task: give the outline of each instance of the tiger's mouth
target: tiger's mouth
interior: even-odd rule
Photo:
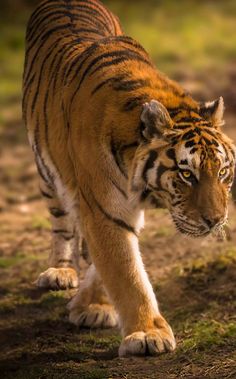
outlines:
[[[210,235],[211,230],[203,225],[200,225],[198,226],[186,221],[180,220],[172,215],[172,218],[174,222],[176,229],[181,233],[187,235],[191,237],[195,237],[195,238],[199,237],[203,237],[208,235],[209,233]]]
[[[216,225],[212,228],[210,228],[206,225],[202,223],[196,223],[195,221],[187,219],[187,217],[183,215],[182,214],[182,218],[179,214],[178,216],[171,214],[172,218],[177,230],[181,233],[195,238],[202,237],[204,237],[210,234],[212,234],[222,239],[226,238],[225,237],[224,227],[227,221],[227,218],[225,219],[220,223]]]

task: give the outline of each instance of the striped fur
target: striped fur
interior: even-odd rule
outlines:
[[[70,319],[78,325],[97,327],[113,326],[116,320],[115,312],[100,287],[102,281],[117,312],[124,339],[120,348],[120,355],[156,353],[175,349],[175,341],[171,329],[159,312],[157,302],[142,263],[137,237],[143,222],[143,208],[151,206],[167,206],[179,231],[195,236],[207,234],[214,227],[220,228],[226,217],[228,192],[232,182],[234,161],[234,148],[231,142],[220,130],[223,112],[223,99],[202,105],[197,102],[178,85],[157,70],[147,53],[139,43],[123,34],[118,19],[97,0],[43,0],[29,19],[26,36],[26,49],[23,86],[23,114],[39,175],[41,192],[46,201],[51,215],[53,245],[49,269],[39,276],[38,286],[60,288],[78,286],[78,255],[86,243],[94,265],[87,275],[79,293],[70,306]]]

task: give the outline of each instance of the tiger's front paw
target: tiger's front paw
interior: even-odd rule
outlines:
[[[119,351],[119,356],[121,357],[130,356],[135,355],[133,356],[155,355],[166,352],[170,352],[174,350],[176,346],[175,338],[171,329],[167,322],[166,325],[159,328],[151,329],[145,332],[141,331],[132,333],[124,338],[120,346]]]
[[[115,311],[113,306],[108,304],[90,304],[85,309],[81,308],[75,307],[69,303],[68,308],[70,309],[69,320],[74,324],[81,327],[94,328],[111,328],[117,326],[117,315]]]
[[[40,288],[46,288],[56,290],[64,290],[78,287],[79,282],[77,272],[72,268],[49,268],[44,272],[40,274],[36,282],[37,286]]]

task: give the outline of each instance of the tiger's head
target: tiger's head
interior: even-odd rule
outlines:
[[[141,202],[159,204],[167,207],[178,230],[183,233],[196,237],[206,235],[213,230],[220,230],[227,219],[228,197],[234,176],[235,154],[235,148],[231,141],[220,129],[223,124],[224,103],[222,98],[205,104],[196,110],[180,109],[169,111],[159,102],[155,100],[145,103],[141,114],[142,130],[142,141],[136,153],[133,163],[131,179],[131,191],[139,193]]]

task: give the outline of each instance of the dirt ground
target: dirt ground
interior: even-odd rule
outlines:
[[[234,204],[230,204],[229,222],[226,241],[217,241],[215,237],[193,240],[180,235],[174,228],[166,210],[156,210],[148,211],[146,217],[146,227],[141,236],[140,242],[146,267],[151,279],[159,301],[161,310],[173,327],[177,338],[178,346],[176,352],[155,357],[121,359],[116,356],[120,340],[119,330],[92,331],[88,330],[79,330],[68,322],[68,314],[66,304],[75,291],[43,291],[36,288],[34,282],[40,272],[47,268],[47,259],[50,248],[50,227],[47,211],[39,193],[36,172],[31,151],[28,146],[25,131],[20,121],[15,120],[6,127],[1,135],[3,146],[0,163],[1,200],[0,209],[0,364],[1,378],[29,379],[72,378],[84,379],[129,378],[143,379],[148,378],[218,378],[236,378],[236,233],[236,214]],[[227,133],[236,139],[235,118],[233,114],[227,115]],[[85,266],[82,261],[82,274]]]

